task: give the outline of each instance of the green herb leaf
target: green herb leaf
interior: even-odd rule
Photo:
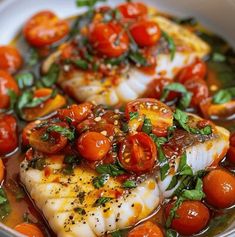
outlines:
[[[55,64],[52,64],[47,74],[42,77],[41,79],[44,86],[49,87],[50,87],[56,83],[59,75],[60,69],[59,65],[54,63]]]
[[[124,174],[125,172],[121,167],[115,164],[102,164],[104,165],[100,165],[96,167],[96,171],[101,174],[108,174],[113,177]]]
[[[212,61],[217,62],[225,62],[226,60],[226,56],[220,53],[216,52],[215,51],[212,55]]]
[[[202,189],[202,180],[198,178],[196,186],[197,187],[193,190],[183,190],[182,193],[182,197],[188,200],[195,200],[199,201],[203,199],[205,196],[205,195]]]
[[[129,55],[129,57],[132,61],[138,65],[143,66],[148,66],[147,60],[146,59],[141,53],[137,51],[138,52],[131,52]]]
[[[31,66],[35,66],[39,61],[39,55],[36,49],[32,48],[30,48],[29,58],[28,61],[28,65]]]
[[[122,234],[120,230],[118,230],[112,233],[111,234],[112,237],[122,237]]]
[[[154,134],[150,134],[149,136],[151,137],[154,142],[154,144],[155,142],[157,146],[162,146],[163,145],[168,141],[167,138],[163,137],[158,137]]]
[[[146,133],[146,134],[150,134],[152,130],[152,124],[150,119],[146,118],[145,117],[144,122],[142,127],[142,131]]]
[[[110,197],[101,197],[97,199],[93,205],[93,207],[97,207],[102,205],[110,201],[111,200],[113,199]]]
[[[13,110],[18,98],[17,94],[15,93],[16,92],[10,89],[8,89],[7,94],[9,95],[10,99],[10,105],[9,109],[12,110]]]
[[[82,204],[84,202],[86,193],[84,191],[80,191],[82,192],[79,192],[77,196],[79,200],[80,204]]]
[[[109,174],[101,174],[100,176],[96,177],[92,180],[93,186],[97,189],[98,189],[104,186],[106,182],[107,182],[109,178]]]
[[[125,188],[131,188],[129,189],[134,188],[137,186],[137,185],[135,181],[133,180],[126,180],[123,184],[122,186]]]
[[[177,237],[178,235],[176,231],[171,229],[167,229],[166,232],[166,237]]]
[[[135,119],[139,117],[139,113],[137,112],[131,112],[129,113],[130,119],[131,120]]]
[[[94,5],[98,2],[104,2],[107,0],[76,0],[76,5],[79,7],[84,7],[85,6],[90,7],[94,7]]]
[[[213,103],[216,104],[223,104],[232,100],[235,96],[235,87],[230,88],[224,89],[218,91],[213,97]]]
[[[176,48],[176,46],[174,40],[167,32],[163,31],[162,30],[162,34],[165,39],[168,43],[169,51],[170,49],[171,60],[173,60],[175,56]]]
[[[35,158],[31,160],[30,160],[28,164],[28,166],[34,168],[32,169],[43,170],[46,166],[46,162],[44,158]]]
[[[63,136],[66,137],[70,140],[74,140],[75,139],[75,135],[74,131],[71,131],[70,129],[57,125],[54,125],[50,126],[47,130],[47,132],[53,132],[51,131],[59,133]]]
[[[81,215],[85,215],[86,213],[86,212],[83,208],[77,207],[73,209],[75,210],[74,211],[79,214]]]
[[[116,58],[111,58],[106,60],[105,63],[105,64],[109,64],[113,66],[118,65],[124,62],[125,62],[126,58],[127,58],[127,54],[124,54]]]
[[[166,190],[167,191],[171,190],[172,189],[177,185],[179,176],[178,175],[174,175],[172,178],[172,179],[169,185]]]
[[[192,168],[187,164],[187,160],[186,151],[181,157],[180,159],[179,166],[177,171],[179,174],[180,175],[193,175],[193,173]]]
[[[32,86],[34,83],[34,77],[32,73],[28,72],[23,72],[21,73],[16,75],[15,79],[17,80],[18,85],[20,89],[24,89],[24,88]]]
[[[170,167],[169,163],[161,147],[162,146],[158,146],[158,155],[160,170],[160,177],[162,182],[166,177],[169,171]]]
[[[73,64],[77,67],[83,70],[87,70],[88,68],[88,62],[82,59],[76,59],[78,60],[73,60]]]

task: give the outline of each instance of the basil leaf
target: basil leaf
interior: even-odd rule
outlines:
[[[211,57],[212,61],[217,62],[225,62],[226,60],[226,56],[220,53],[216,52],[215,51],[212,55],[212,59]]]
[[[212,127],[209,125],[205,126],[204,128],[200,129],[200,134],[203,135],[208,135],[212,133]]]
[[[73,64],[77,67],[83,70],[87,70],[88,68],[88,62],[82,59],[76,59],[78,60],[73,60]]]
[[[188,187],[191,182],[192,178],[191,176],[184,176],[180,179],[180,183],[176,190],[174,192],[172,196],[180,196],[180,195],[185,188]]]
[[[122,237],[122,234],[120,230],[118,230],[112,233],[111,234],[112,237]]]
[[[10,105],[9,109],[12,110],[13,110],[18,98],[17,94],[15,93],[16,92],[10,89],[9,90],[8,88],[7,93],[10,98]]]
[[[167,138],[163,137],[158,137],[154,134],[150,134],[149,136],[151,137],[154,142],[154,144],[155,142],[157,146],[162,146],[163,145],[168,141]]]
[[[8,216],[11,211],[10,205],[6,194],[4,190],[0,187],[0,217],[2,221],[6,216]]]
[[[176,46],[174,40],[167,32],[163,31],[162,30],[162,35],[168,43],[169,51],[170,49],[171,60],[173,60],[175,56],[176,50]]]
[[[47,74],[42,77],[41,79],[44,86],[49,87],[50,87],[56,83],[59,75],[60,69],[59,65],[54,63],[55,64],[52,64]]]
[[[171,181],[169,185],[166,190],[167,191],[171,190],[172,189],[176,186],[178,182],[178,178],[180,178],[176,175],[174,176],[173,176]]]
[[[98,189],[104,186],[104,184],[108,181],[109,177],[109,175],[107,174],[103,174],[99,176],[94,178],[92,181],[93,185],[96,189]]]
[[[141,53],[137,51],[138,52],[131,52],[129,55],[129,57],[132,61],[138,65],[143,66],[148,66],[147,60],[146,59]]]
[[[177,171],[179,174],[180,175],[193,175],[193,173],[192,168],[187,164],[187,160],[186,151],[181,157],[180,159],[179,166]]]
[[[39,55],[36,49],[32,48],[30,48],[29,58],[28,61],[28,65],[31,66],[35,66],[39,61]]]
[[[188,200],[198,200],[198,201],[202,200],[205,196],[204,192],[203,191],[203,183],[201,179],[199,178],[198,177],[196,185],[194,190],[183,190],[182,195],[182,197]]]
[[[118,65],[122,63],[126,60],[127,56],[127,54],[124,54],[120,56],[120,57],[108,59],[105,61],[105,64],[111,64],[113,66]]]
[[[131,112],[129,113],[130,117],[130,121],[131,120],[138,118],[139,114],[138,112]]]
[[[167,229],[166,232],[166,237],[177,237],[178,236],[177,232],[171,229]]]
[[[68,138],[70,140],[74,140],[75,136],[75,135],[74,131],[71,131],[70,129],[57,125],[54,125],[50,126],[47,130],[47,132],[53,132],[51,131],[59,133],[63,136]]]
[[[145,117],[144,122],[142,127],[142,131],[146,133],[146,134],[150,134],[152,130],[152,124],[150,119],[146,118]]]
[[[34,83],[34,77],[32,73],[28,72],[23,72],[21,73],[17,75],[16,74],[15,80],[16,78],[19,88],[21,89],[32,86]]]
[[[134,188],[137,186],[137,185],[135,181],[131,180],[126,180],[123,184],[122,186],[125,188],[131,188],[129,189]]]
[[[119,166],[115,164],[102,164],[104,165],[100,165],[96,167],[96,171],[101,174],[108,174],[113,177],[120,175],[125,173],[123,169]]]
[[[93,205],[93,207],[97,207],[102,205],[110,201],[111,200],[113,199],[110,197],[101,197],[97,199]]]
[[[104,2],[107,0],[76,0],[76,5],[79,7],[84,7],[85,6],[92,7],[98,2]]]
[[[169,171],[170,167],[169,163],[161,147],[162,146],[158,146],[158,157],[160,169],[160,178],[162,182],[166,177]]]
[[[232,100],[235,95],[235,87],[230,88],[224,89],[218,91],[213,97],[213,103],[216,104],[223,104]]]

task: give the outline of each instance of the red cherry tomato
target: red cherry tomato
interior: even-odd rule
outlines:
[[[26,23],[23,30],[24,35],[27,41],[32,45],[36,47],[40,47],[50,45],[63,38],[69,31],[69,26],[67,22],[63,20],[60,20],[53,12],[49,11],[42,11],[32,16]]]
[[[24,236],[31,237],[44,237],[44,236],[42,232],[35,224],[26,223],[22,223],[18,225],[13,228],[18,232],[24,235]]]
[[[79,123],[88,117],[89,113],[90,115],[92,111],[91,110],[93,106],[91,103],[87,102],[77,105],[78,104],[74,104],[65,109],[62,109],[58,110],[58,117],[62,120],[66,121],[71,120],[72,124],[75,125]]]
[[[211,205],[217,208],[226,208],[231,206],[235,204],[235,176],[231,173],[222,169],[215,169],[205,176],[203,180],[203,188],[204,192],[206,195],[206,201]]]
[[[8,92],[8,90],[12,90],[13,91],[17,94],[19,93],[19,89],[17,84],[16,82],[11,75],[6,72],[7,71],[0,70],[0,105],[0,109],[6,109],[9,107],[10,103],[10,98]]]
[[[149,84],[147,90],[146,97],[149,98],[154,98],[158,100],[160,100],[161,97],[163,93],[164,88],[168,85],[172,83],[172,80],[167,78],[161,78],[159,79],[155,79],[151,82]],[[166,101],[171,101],[180,96],[180,94],[176,92],[170,92],[167,98],[166,97]]]
[[[235,147],[235,132],[231,134],[230,137],[230,145]]]
[[[175,229],[179,234],[184,235],[191,236],[199,232],[204,229],[207,225],[210,218],[210,216],[209,209],[202,203],[198,201],[184,201],[181,205],[176,212],[176,216],[173,220],[171,224],[171,228]],[[167,205],[166,210],[166,217],[168,217],[171,209],[172,209],[173,205],[173,203],[171,203]]]
[[[183,84],[188,80],[192,78],[197,77],[203,79],[205,78],[207,71],[207,67],[205,63],[205,62],[202,61],[198,59],[197,58],[196,62],[195,62],[188,66],[182,69],[177,77],[177,81]]]
[[[17,124],[16,120],[13,116],[9,115],[0,115],[0,155],[5,155],[13,151],[17,148],[18,143],[17,132]]]
[[[29,137],[32,131],[40,122],[38,119],[37,121],[31,122],[27,124],[24,128],[22,132],[22,142],[23,146],[28,146],[29,144]]]
[[[54,154],[58,152],[64,148],[66,146],[68,141],[67,137],[64,136],[59,133],[54,131],[48,132],[48,128],[55,125],[66,128],[68,128],[68,125],[63,122],[59,122],[61,123],[56,123],[50,124],[43,126],[39,126],[32,130],[29,136],[29,143],[31,147],[37,150],[47,154]],[[45,134],[49,135],[45,138],[44,139]]]
[[[200,103],[209,97],[209,90],[207,85],[205,81],[199,78],[192,78],[188,80],[184,83],[185,88],[193,94],[192,96],[191,105],[191,106],[196,107],[200,105]]]
[[[128,50],[129,44],[129,40],[128,36],[121,26],[117,23],[111,22],[107,23],[103,23],[101,22],[99,23],[95,23],[91,25],[89,32],[89,40],[92,45],[97,52],[98,52],[102,55],[109,57],[118,57],[120,56]]]
[[[131,19],[139,18],[141,17],[145,17],[147,14],[148,13],[148,9],[145,4],[138,2],[127,2],[129,3],[124,3],[118,6],[117,8],[120,12],[124,18]]]
[[[15,73],[22,65],[22,58],[19,52],[15,47],[9,46],[0,46],[0,69],[2,69],[7,71],[10,73]]]
[[[143,173],[152,170],[155,164],[155,162],[157,158],[157,152],[156,147],[154,143],[150,137],[147,134],[140,132],[134,135],[130,135],[123,141],[122,142],[119,149],[118,157],[120,162],[125,169],[136,173]]]
[[[108,138],[100,133],[96,132],[89,132],[82,134],[79,138],[77,142],[77,148],[80,154],[86,159],[90,161],[97,161],[102,160],[109,151],[111,146],[111,144]]]
[[[139,225],[133,229],[128,233],[128,237],[162,237],[164,236],[162,231],[157,225],[150,221],[148,221]]]
[[[139,115],[144,115],[145,117],[150,119],[153,126],[153,132],[158,136],[165,136],[167,135],[168,127],[172,126],[173,124],[173,114],[171,110],[168,106],[157,100],[153,99],[137,99],[133,101],[128,103],[126,107],[126,111],[125,112],[128,119],[130,118],[130,113],[133,112],[138,112]]]
[[[226,155],[230,163],[235,164],[235,147],[234,146],[230,146],[228,150],[227,155]]]
[[[161,31],[157,23],[153,21],[145,20],[141,20],[132,25],[130,29],[131,34],[134,39],[139,46],[144,47],[148,47],[156,45],[159,40],[161,36]]]

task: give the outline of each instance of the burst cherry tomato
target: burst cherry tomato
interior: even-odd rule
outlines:
[[[4,155],[9,153],[13,151],[17,148],[18,143],[17,132],[17,124],[16,120],[13,116],[9,115],[0,115],[0,155]]]
[[[128,237],[162,237],[164,236],[161,229],[155,224],[150,221],[148,221],[146,222],[141,224],[136,227],[128,233]]]
[[[91,103],[87,102],[83,103],[78,105],[76,104],[71,105],[71,106],[65,109],[62,109],[58,110],[58,117],[62,120],[66,121],[70,120],[73,125],[75,125],[79,123],[85,119],[86,119],[89,114],[91,114],[92,111],[91,110],[93,106]]]
[[[31,131],[30,135],[29,136],[29,142],[30,146],[39,151],[49,154],[54,154],[58,152],[64,148],[67,144],[68,140],[67,137],[64,136],[58,132],[54,131],[49,131],[47,130],[53,126],[59,126],[63,128],[68,128],[67,124],[63,122],[59,122],[61,123],[55,123],[37,127]]]
[[[137,99],[133,101],[128,103],[126,107],[126,111],[125,112],[128,119],[130,118],[130,113],[133,112],[138,112],[139,115],[144,115],[145,117],[150,119],[153,126],[153,132],[157,135],[161,136],[165,136],[167,135],[168,127],[172,126],[173,124],[173,114],[170,108],[161,102],[157,100],[153,99]]]
[[[69,31],[69,26],[67,22],[63,20],[60,20],[53,12],[49,11],[42,11],[32,16],[26,23],[23,30],[24,35],[27,41],[32,45],[36,47],[40,47],[50,45],[59,40],[63,38]]]
[[[197,233],[204,229],[207,225],[210,217],[209,209],[202,203],[198,201],[184,201],[181,205],[176,212],[176,216],[173,220],[171,224],[171,228],[175,229],[179,234],[184,235],[192,236],[192,235]],[[171,209],[173,207],[173,203],[171,203],[167,205],[166,210],[166,217],[168,217]]]
[[[100,133],[96,132],[89,132],[82,134],[79,138],[77,142],[77,148],[80,154],[86,159],[90,161],[97,161],[102,160],[109,151],[111,146],[111,144],[108,138]]]
[[[112,22],[106,23],[101,23],[103,22],[99,23],[95,23],[90,27],[89,34],[89,40],[90,42],[93,46],[95,50],[101,54],[108,57],[118,57],[120,56],[128,50],[129,44],[129,40],[128,36],[121,26],[117,23]]]
[[[188,66],[182,69],[177,77],[178,82],[182,83],[183,84],[188,80],[192,78],[197,77],[203,79],[205,78],[207,71],[207,67],[205,63],[205,62],[202,61],[198,59],[197,58],[196,62],[195,62]]]
[[[156,45],[159,40],[161,36],[161,31],[157,23],[153,21],[145,20],[141,20],[143,21],[139,21],[132,25],[130,29],[131,34],[138,45],[142,47],[148,47]]]
[[[143,173],[152,170],[155,164],[155,162],[157,158],[157,152],[156,147],[154,143],[150,137],[146,134],[141,132],[139,133],[134,134],[136,135],[130,135],[123,141],[122,142],[119,149],[118,157],[120,162],[125,169],[136,173]]]
[[[19,93],[19,89],[17,84],[11,75],[6,72],[7,71],[0,70],[0,105],[0,109],[5,109],[9,107],[10,103],[9,91],[7,90],[11,90],[17,94]]]
[[[26,223],[22,223],[18,225],[13,228],[18,232],[28,237],[44,237],[43,233],[42,232],[35,224]]]
[[[117,7],[120,12],[124,18],[130,19],[141,18],[139,17],[144,17],[146,16],[148,12],[148,8],[143,3],[137,2],[127,2],[129,3],[124,3],[120,5]]]
[[[164,88],[171,83],[172,83],[172,80],[167,78],[159,78],[161,79],[156,79],[149,83],[146,95],[146,97],[150,98],[154,98],[158,100],[160,100],[161,97],[163,93]],[[174,92],[170,92],[167,98],[166,97],[166,101],[171,101],[180,96],[178,93]]]
[[[233,174],[229,172],[222,169],[215,169],[205,176],[203,180],[203,189],[206,195],[206,201],[211,205],[217,208],[226,208],[231,206],[235,204],[235,178]]]
[[[0,69],[2,69],[7,71],[10,73],[14,73],[20,68],[22,64],[22,60],[21,56],[19,52],[15,47],[9,46],[0,46]]]
[[[199,106],[201,102],[209,97],[209,90],[207,85],[205,81],[199,78],[192,78],[188,80],[184,83],[185,88],[193,94],[192,96],[191,105],[191,106],[195,107]]]

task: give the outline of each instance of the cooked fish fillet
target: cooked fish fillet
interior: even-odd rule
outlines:
[[[156,209],[163,199],[171,196],[180,183],[180,180],[174,189],[168,191],[166,190],[177,170],[181,158],[177,157],[171,157],[171,169],[164,181],[160,181],[160,176],[158,172],[152,177],[139,181],[137,187],[130,190],[124,190],[119,182],[115,178],[109,177],[103,188],[97,189],[93,186],[92,181],[98,174],[90,169],[79,167],[75,168],[74,173],[70,175],[65,175],[61,170],[63,166],[63,156],[55,157],[47,157],[45,170],[39,170],[29,167],[29,161],[25,160],[22,162],[20,170],[20,177],[29,194],[39,208],[43,213],[54,232],[60,237],[90,237],[101,236],[107,232],[111,232],[117,229],[122,229],[134,225],[139,221],[148,216]],[[181,147],[187,154],[187,163],[192,169],[194,173],[200,170],[204,170],[220,161],[226,153],[229,146],[229,133],[226,129],[219,127],[214,127],[212,135],[194,135],[182,130],[180,134],[174,136],[165,146],[169,146],[173,148]],[[93,205],[99,197],[113,197],[108,202],[100,206]]]
[[[155,73],[153,75],[149,75],[142,72],[136,67],[132,66],[126,71],[114,76],[119,79],[114,81],[112,76],[104,78],[97,73],[94,73],[77,70],[70,73],[66,72],[69,70],[66,66],[65,70],[61,70],[60,78],[59,78],[58,83],[62,88],[79,102],[88,101],[92,101],[98,104],[114,105],[120,102],[127,102],[142,96],[146,90],[148,85],[152,80],[163,76],[169,78],[174,78],[181,68],[186,66],[193,62],[197,58],[202,58],[209,54],[210,48],[208,45],[193,33],[181,26],[161,16],[158,16],[151,19],[157,22],[162,30],[168,33],[174,40],[176,47],[176,52],[173,61],[171,58],[170,52],[166,52],[160,48],[157,56],[157,65],[155,69]],[[56,61],[60,56],[60,51],[57,51],[50,56],[44,63],[42,68],[44,73],[48,71],[52,63]]]

